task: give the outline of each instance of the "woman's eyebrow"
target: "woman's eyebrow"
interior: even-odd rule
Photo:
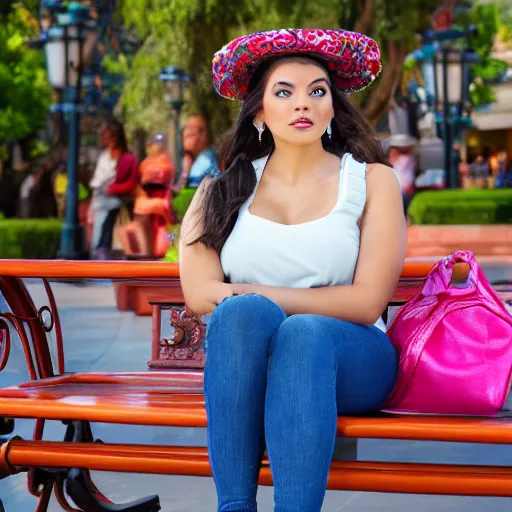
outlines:
[[[294,89],[295,85],[289,82],[283,81],[278,81],[280,82],[275,83],[273,87],[273,88],[277,86],[285,86]],[[310,83],[308,87],[310,87],[315,84],[320,82],[324,82],[328,85],[330,85],[329,81],[324,77],[323,77],[316,79]]]
[[[295,88],[295,86],[291,83],[283,81],[278,81],[280,82],[275,83],[273,87],[275,87],[279,85],[284,86],[290,87],[291,88]]]
[[[309,86],[311,86],[315,84],[323,81],[324,82],[328,85],[330,85],[329,81],[324,77],[320,77],[322,78],[319,78],[310,83]]]

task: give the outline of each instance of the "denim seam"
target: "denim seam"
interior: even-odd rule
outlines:
[[[237,500],[224,504],[219,510],[219,512],[257,512],[257,505],[255,502],[251,502],[247,500],[242,500],[236,501]],[[235,506],[238,508],[231,508]]]
[[[209,413],[208,396],[204,389],[204,385],[207,372],[207,358],[205,358],[205,370],[203,376],[203,393],[205,401],[205,408],[207,416],[207,445],[209,450],[209,444],[208,425]],[[218,321],[212,314],[212,318],[209,325],[209,329],[213,329],[214,326],[218,331]],[[216,478],[213,466],[210,459],[210,464],[212,472],[212,476],[215,483]]]

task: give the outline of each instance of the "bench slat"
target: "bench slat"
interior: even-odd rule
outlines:
[[[110,279],[179,278],[179,263],[151,261],[82,261],[56,260],[0,259],[0,276],[11,276],[23,278],[38,278],[65,279],[69,278],[88,279]],[[403,265],[402,276],[408,278],[422,278],[432,269],[435,259],[422,261],[408,261]]]
[[[101,445],[90,443],[63,443],[43,441],[23,441],[15,439],[2,447],[0,458],[17,471],[30,467],[60,468],[79,467],[92,470],[160,474],[200,476],[212,476],[206,448],[132,445]],[[459,466],[438,464],[332,461],[327,488],[331,490],[341,490],[478,496],[512,496],[512,468],[488,466]],[[259,481],[260,485],[273,485],[268,460],[264,459]]]
[[[206,417],[202,387],[202,372],[167,371],[165,372],[72,374],[25,383],[19,386],[0,389],[0,416],[10,417],[39,418],[54,420],[87,420],[95,422],[130,424],[153,426],[206,427]],[[470,442],[502,444],[510,444],[512,437],[512,422],[501,419],[424,416],[380,416],[370,417],[338,417],[338,435],[353,438],[370,438]]]
[[[140,261],[82,261],[60,260],[0,260],[0,275],[24,278],[75,279],[154,279],[179,278],[179,265],[176,263],[153,261],[148,262]]]

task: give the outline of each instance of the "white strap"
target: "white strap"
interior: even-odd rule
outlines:
[[[257,191],[258,186],[260,181],[267,162],[270,156],[271,155],[267,155],[251,162],[253,166],[255,173],[257,182],[254,190],[251,195],[241,208],[241,211],[248,210],[253,201]]]
[[[352,214],[355,218],[359,219],[363,212],[366,201],[366,163],[361,163],[355,160],[352,155],[348,155],[344,165],[342,199],[342,209]]]

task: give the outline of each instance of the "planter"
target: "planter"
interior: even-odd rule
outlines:
[[[157,302],[184,303],[183,293],[181,287],[179,279],[159,281],[139,281],[116,283],[114,285],[117,309],[123,311],[132,311],[139,316],[151,316],[153,308],[150,302]]]

